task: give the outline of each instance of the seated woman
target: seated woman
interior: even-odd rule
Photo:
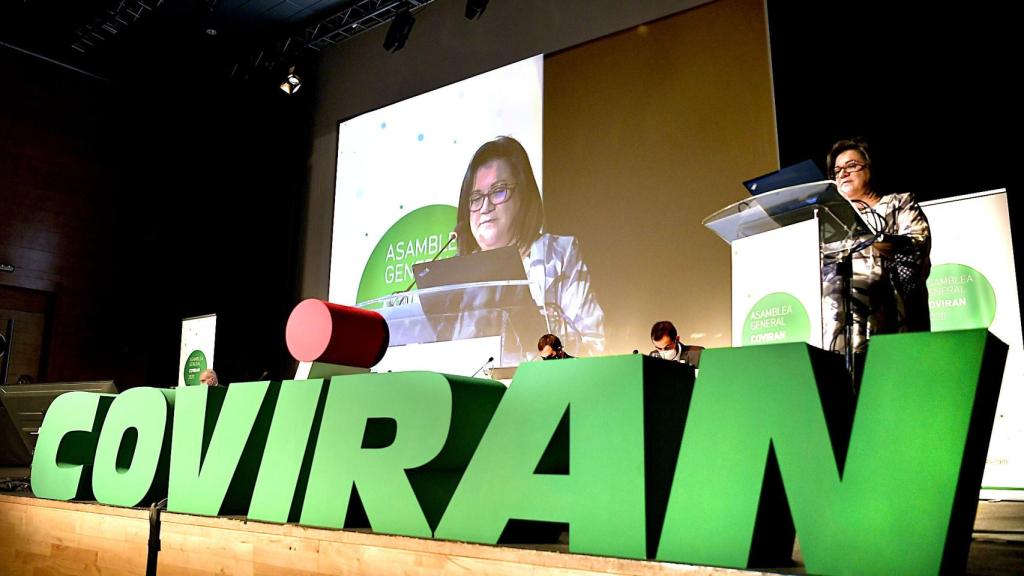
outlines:
[[[859,139],[840,141],[834,144],[826,162],[840,191],[864,216],[866,221],[878,234],[852,254],[852,299],[849,303],[852,314],[852,350],[856,353],[865,352],[868,338],[875,334],[931,330],[926,281],[930,272],[930,231],[927,219],[911,193],[882,194],[876,189],[872,177],[873,166],[867,143]],[[830,256],[823,261],[823,335],[826,348],[839,352],[844,351],[844,295],[836,256]]]
[[[477,150],[468,166],[462,185],[456,229],[458,236],[458,254],[462,255],[516,245],[522,258],[534,301],[544,309],[550,332],[564,335],[569,348],[579,355],[596,355],[604,351],[604,314],[593,292],[588,269],[581,256],[579,245],[575,238],[544,233],[544,212],[539,190],[527,153],[520,143],[512,138],[503,136],[484,144]]]

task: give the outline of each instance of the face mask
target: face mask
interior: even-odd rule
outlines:
[[[678,353],[678,347],[674,345],[671,349],[658,351],[658,354],[660,358],[668,360],[676,360]]]

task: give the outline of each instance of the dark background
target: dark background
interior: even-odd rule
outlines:
[[[1019,124],[1019,114],[1011,102],[1011,46],[1020,47],[1011,37],[1009,9],[994,5],[942,7],[935,4],[863,2],[850,4],[770,1],[768,5],[781,163],[786,166],[811,157],[824,167],[824,158],[832,141],[859,135],[870,141],[881,185],[891,192],[914,190],[921,201],[1008,186],[1011,169],[1011,136]]]
[[[51,299],[50,353],[36,381],[59,381],[115,378],[121,386],[175,386],[181,318],[215,312],[219,315],[215,358],[218,371],[227,381],[253,380],[267,370],[279,375],[291,363],[284,346],[284,326],[296,294],[297,241],[308,153],[308,99],[287,97],[281,92],[222,82],[194,90],[184,82],[128,84],[99,80],[7,50],[0,50],[0,64],[19,89],[0,89],[0,261],[16,265],[15,273],[0,273],[0,285],[42,291]]]

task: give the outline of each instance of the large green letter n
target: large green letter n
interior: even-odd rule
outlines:
[[[747,568],[758,533],[779,529],[780,515],[764,516],[764,484],[780,474],[808,573],[926,574],[964,570],[977,497],[1007,347],[983,331],[882,335],[873,338],[851,431],[843,432],[843,414],[830,413],[823,401],[842,380],[822,381],[827,371],[818,366],[817,380],[808,346],[796,344],[707,351],[694,392],[658,554],[660,560]]]

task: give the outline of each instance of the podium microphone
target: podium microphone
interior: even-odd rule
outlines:
[[[470,377],[474,377],[490,363],[494,361],[494,357],[492,356],[487,359]]]
[[[436,261],[440,256],[451,244],[451,243],[457,239],[458,235],[457,231],[451,231],[449,234],[449,239],[441,248],[427,263]],[[412,283],[403,290],[393,293],[396,294],[401,294],[410,291],[416,283],[416,279]]]

